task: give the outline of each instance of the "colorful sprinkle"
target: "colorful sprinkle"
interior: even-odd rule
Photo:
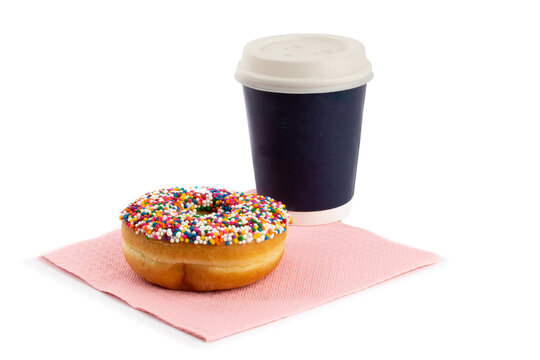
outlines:
[[[190,188],[172,188],[159,190],[145,194],[127,207],[120,215],[120,219],[138,234],[144,234],[147,238],[156,239],[173,243],[183,242],[197,244],[216,245],[244,244],[254,242],[261,242],[272,238],[277,234],[284,232],[292,221],[283,204],[265,196],[240,192],[230,192],[225,190],[206,187],[194,187]]]

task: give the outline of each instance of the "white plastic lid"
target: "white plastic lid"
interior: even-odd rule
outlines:
[[[261,38],[248,43],[244,48],[242,58],[237,67],[236,78],[239,82],[248,87],[265,91],[287,93],[319,93],[346,90],[366,84],[373,76],[371,64],[366,57],[364,46],[356,40],[344,37],[324,34],[291,34]]]

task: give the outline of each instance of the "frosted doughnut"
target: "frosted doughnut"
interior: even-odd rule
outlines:
[[[205,187],[171,188],[147,193],[129,205],[120,215],[122,222],[123,251],[128,264],[137,274],[150,282],[170,289],[204,291],[229,289],[247,285],[259,280],[272,271],[278,264],[283,254],[287,227],[292,221],[283,204],[265,196]]]

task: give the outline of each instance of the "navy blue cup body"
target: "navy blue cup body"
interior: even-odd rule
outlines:
[[[354,195],[366,84],[352,89],[325,93],[295,94],[278,93],[258,90],[244,86],[244,94],[246,106],[257,192],[271,197],[284,203],[289,211],[318,211],[332,209],[348,203]]]

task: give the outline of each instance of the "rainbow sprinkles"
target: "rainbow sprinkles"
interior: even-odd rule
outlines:
[[[176,187],[147,193],[129,205],[120,215],[120,219],[138,234],[145,234],[147,238],[166,241],[173,243],[183,242],[188,243],[210,245],[219,245],[244,244],[267,240],[285,231],[292,220],[283,204],[265,196],[240,192],[230,192],[226,190],[207,187],[180,188]]]

